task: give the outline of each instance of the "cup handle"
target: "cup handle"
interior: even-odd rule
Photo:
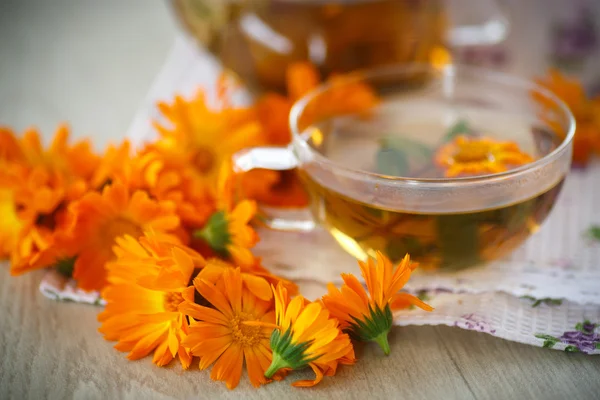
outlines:
[[[448,11],[450,15],[452,26],[449,32],[449,41],[451,45],[457,47],[481,45],[491,45],[499,43],[505,39],[508,33],[509,25],[508,20],[502,11],[497,0],[448,0]]]
[[[280,171],[293,169],[299,166],[299,162],[290,146],[284,147],[274,147],[257,147],[245,149],[238,152],[232,157],[234,172],[239,173],[247,172],[254,169],[266,169]],[[307,210],[282,211],[270,208],[262,207],[259,211],[259,218],[268,228],[282,231],[305,232],[313,230],[316,225],[314,220]]]

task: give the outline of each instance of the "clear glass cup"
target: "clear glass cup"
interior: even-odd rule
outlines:
[[[379,250],[396,260],[408,252],[425,267],[444,269],[458,269],[497,259],[511,252],[537,230],[551,210],[570,166],[575,121],[566,105],[544,88],[530,81],[473,67],[449,66],[438,68],[429,65],[413,64],[375,69],[323,85],[294,104],[290,117],[293,140],[288,147],[268,147],[248,149],[237,154],[233,160],[239,172],[257,168],[283,170],[297,168],[311,199],[311,217],[302,219],[302,215],[279,214],[266,217],[266,224],[272,228],[286,230],[311,230],[317,223],[327,229],[344,249],[361,260]],[[431,149],[429,156],[445,142],[446,134],[459,124],[467,124],[471,132],[498,140],[515,142],[524,151],[534,157],[533,162],[496,174],[450,178],[428,175],[427,168],[419,173],[387,174],[378,171],[382,143],[391,139],[404,151],[409,163],[423,161],[423,148]],[[366,113],[331,112],[332,93],[358,83],[367,85],[376,92],[380,102]]]

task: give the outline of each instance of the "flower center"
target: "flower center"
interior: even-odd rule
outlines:
[[[121,217],[118,217],[105,224],[104,229],[100,230],[100,234],[102,234],[105,240],[105,243],[110,243],[110,247],[115,242],[115,238],[126,235],[130,235],[136,239],[138,239],[143,233],[142,229],[135,223],[125,218]]]
[[[234,341],[243,346],[251,347],[259,343],[263,338],[260,326],[250,326],[241,322],[246,321],[254,321],[256,320],[255,316],[249,313],[240,312],[230,320],[230,327]]]
[[[477,142],[468,142],[460,145],[459,147],[453,156],[455,162],[465,163],[472,162],[477,162],[494,161],[494,155],[491,148],[489,144]]]
[[[215,159],[214,152],[210,148],[202,146],[197,149],[192,161],[195,166],[198,170],[198,171],[202,173],[206,173],[212,169],[215,163]]]
[[[175,312],[178,311],[178,307],[184,300],[181,294],[182,293],[174,292],[169,292],[164,295],[164,298],[163,303],[165,311],[171,312]]]

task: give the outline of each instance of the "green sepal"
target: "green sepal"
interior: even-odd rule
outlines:
[[[305,351],[309,348],[313,341],[297,343],[292,343],[292,337],[293,333],[290,326],[282,335],[280,328],[273,330],[270,341],[270,346],[273,353],[273,358],[270,366],[265,373],[266,378],[271,378],[279,369],[283,368],[300,369],[306,367],[311,362],[319,357],[308,357]]]
[[[363,315],[362,318],[357,318],[352,316],[353,322],[349,322],[350,327],[345,329],[351,338],[358,341],[375,341],[381,344],[382,336],[386,337],[392,326],[393,322],[393,317],[390,306],[387,304],[383,310],[377,306],[369,305],[369,315]],[[381,347],[385,350],[384,346]]]
[[[58,273],[68,278],[73,278],[74,265],[77,257],[66,257],[56,261],[54,267]]]
[[[231,235],[229,231],[229,224],[225,212],[221,210],[214,213],[209,219],[203,228],[195,231],[192,235],[196,238],[199,238],[205,241],[212,249],[214,251],[221,256],[226,257],[230,256],[227,246],[231,243]]]

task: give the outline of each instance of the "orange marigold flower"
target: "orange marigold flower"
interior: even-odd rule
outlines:
[[[321,80],[320,75],[314,64],[307,62],[297,62],[292,64],[287,68],[286,75],[286,82],[288,95],[292,102],[295,102],[319,85]]]
[[[90,187],[97,190],[101,190],[104,186],[116,180],[127,183],[131,187],[135,187],[137,182],[132,182],[132,173],[131,168],[132,164],[131,145],[129,141],[125,140],[119,146],[109,145],[102,156],[98,165],[90,179]]]
[[[441,147],[437,152],[435,158],[436,164],[445,169],[445,176],[450,177],[488,174],[499,173],[532,162],[534,158],[522,151],[516,143],[508,141],[499,141],[489,138],[475,138],[461,135],[456,137],[453,141]]]
[[[160,202],[149,198],[147,192],[137,191],[131,194],[127,187],[119,182],[105,186],[102,193],[94,192],[88,193],[78,201],[72,204],[71,209],[74,215],[75,221],[72,230],[72,238],[65,246],[70,249],[71,254],[77,256],[74,267],[73,277],[77,282],[79,287],[84,290],[100,290],[105,286],[106,280],[105,266],[107,262],[114,260],[115,256],[112,249],[118,237],[128,235],[137,238],[147,231],[162,232],[172,232],[179,227],[179,219],[175,213],[174,203],[168,202]]]
[[[241,178],[241,185],[245,196],[266,205],[276,207],[305,207],[308,203],[308,196],[298,175],[296,170],[277,171],[258,169],[243,174]]]
[[[200,357],[199,369],[205,369],[214,363],[211,373],[211,380],[224,381],[229,389],[235,388],[240,381],[244,360],[251,384],[256,387],[268,382],[264,375],[265,371],[271,360],[271,353],[269,347],[269,338],[273,329],[274,315],[272,308],[272,301],[261,300],[244,287],[242,274],[239,269],[226,269],[217,285],[199,278],[194,279],[194,287],[188,288],[184,294],[185,302],[179,306],[179,310],[193,319],[190,324],[189,333],[182,343],[195,356]],[[213,307],[208,307],[194,303],[195,290]],[[246,322],[258,322],[266,325],[253,327]]]
[[[154,197],[159,200],[168,200],[174,202],[183,227],[191,229],[203,226],[209,217],[215,210],[213,185],[207,186],[190,165],[186,164],[184,160],[169,154],[156,150],[152,145],[148,145],[131,160],[129,174],[129,181],[131,186],[148,191]]]
[[[223,162],[220,175],[219,174],[217,205],[218,210],[211,215],[203,228],[195,231],[193,236],[206,242],[215,253],[227,260],[232,260],[236,265],[247,266],[253,264],[254,258],[250,250],[257,242],[259,238],[255,231],[249,224],[257,211],[255,201],[243,200],[235,205],[235,176],[232,171],[230,162]]]
[[[0,258],[8,257],[15,247],[22,224],[16,209],[12,190],[3,188],[0,187],[0,214],[2,217],[0,220]]]
[[[97,165],[98,157],[92,153],[90,143],[86,141],[77,142],[72,145],[68,144],[69,130],[64,124],[57,129],[54,140],[47,149],[42,146],[39,134],[35,129],[28,129],[20,139],[10,130],[5,128],[0,129],[0,187],[3,191],[2,206],[8,216],[0,225],[0,235],[4,236],[4,252],[11,251],[11,271],[18,274],[20,269],[27,270],[29,262],[37,257],[39,252],[51,243],[54,231],[60,225],[58,221],[66,203],[81,196],[86,191],[87,181]]]
[[[567,104],[573,114],[576,121],[576,130],[573,142],[573,161],[577,164],[586,165],[593,151],[600,152],[600,98],[590,99],[587,97],[584,89],[580,82],[574,79],[570,79],[562,74],[556,69],[551,69],[546,77],[537,80],[538,83],[546,87]],[[534,96],[534,98],[544,106],[551,110],[556,108],[554,104],[547,101],[544,96]],[[557,133],[563,135],[567,133],[557,127]],[[557,126],[554,120],[547,120],[551,126]]]
[[[249,266],[248,265],[239,267],[217,258],[209,258],[206,265],[199,274],[198,278],[211,283],[217,283],[223,276],[226,270],[231,269],[240,268],[242,279],[245,287],[256,297],[266,301],[270,300],[272,297],[271,285],[276,285],[280,282],[293,294],[297,294],[297,286],[292,282],[284,278],[272,274],[265,268],[260,265],[260,260],[256,259],[255,263]]]
[[[106,301],[106,306],[103,312],[99,314],[98,319],[101,323],[99,330],[104,336],[106,340],[119,342],[115,345],[116,350],[129,352],[127,359],[134,360],[142,358],[154,351],[153,362],[160,367],[169,364],[173,358],[178,357],[185,370],[191,365],[192,355],[182,345],[189,328],[188,320],[177,308],[183,301],[183,292],[189,285],[196,271],[204,266],[204,259],[192,250],[179,244],[171,237],[148,233],[138,240],[130,236],[116,238],[115,252],[117,259],[107,264],[108,284],[101,294]]]
[[[353,346],[347,334],[341,332],[338,319],[333,318],[321,302],[310,303],[300,295],[290,300],[287,291],[282,284],[278,284],[277,289],[273,288],[275,299],[276,321],[277,328],[272,333],[270,342],[273,355],[271,364],[264,374],[268,379],[280,370],[299,369],[310,366],[316,374],[315,380],[297,381],[292,386],[305,387],[314,386],[320,382],[324,375],[329,376],[334,375],[339,364],[353,364],[355,360]]]
[[[226,107],[220,110],[213,110],[207,104],[204,92],[199,90],[194,98],[186,100],[180,96],[175,97],[173,104],[162,103],[158,104],[159,109],[171,126],[167,127],[155,122],[154,125],[162,137],[152,146],[155,150],[168,155],[168,159],[175,159],[193,168],[195,174],[209,184],[215,184],[221,164],[239,150],[265,143],[263,132],[253,109]]]
[[[328,294],[323,297],[323,302],[334,317],[338,318],[344,331],[349,333],[352,338],[362,341],[375,341],[380,345],[386,355],[390,354],[390,349],[387,337],[393,323],[392,311],[414,305],[428,311],[433,309],[416,297],[407,293],[399,293],[400,289],[407,283],[413,270],[418,266],[411,262],[408,253],[398,265],[394,268],[390,260],[381,253],[377,252],[377,262],[370,257],[366,263],[359,261],[359,265],[369,293],[367,293],[362,285],[353,274],[341,274],[344,284],[339,291],[331,282],[328,286]]]

